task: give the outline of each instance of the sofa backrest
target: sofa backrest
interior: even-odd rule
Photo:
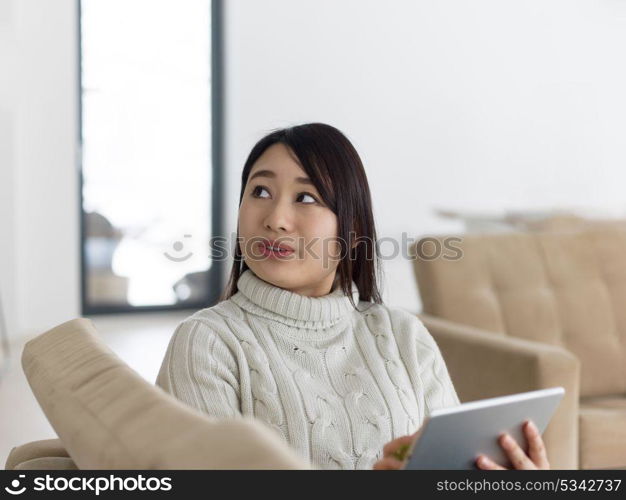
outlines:
[[[594,396],[626,393],[626,230],[612,227],[597,228],[562,232],[471,234],[422,238],[413,248],[414,268],[425,313],[490,331],[497,335],[507,335],[562,346],[577,356],[581,362],[581,396]]]

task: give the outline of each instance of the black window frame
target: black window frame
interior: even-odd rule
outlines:
[[[82,315],[133,313],[160,311],[195,310],[211,306],[217,303],[224,286],[224,272],[225,262],[223,258],[213,259],[207,275],[207,283],[208,299],[204,301],[188,302],[166,305],[133,306],[119,305],[100,305],[89,303],[87,296],[87,267],[85,251],[86,225],[86,216],[83,203],[83,148],[82,125],[83,120],[82,97],[83,92],[82,79],[82,47],[81,0],[76,0],[77,7],[78,89],[78,142],[77,167],[79,178],[79,204],[80,300]],[[211,212],[212,229],[211,242],[218,238],[224,238],[224,173],[223,156],[224,135],[223,82],[224,76],[223,53],[223,0],[211,0],[211,104],[211,124],[212,164],[206,167],[212,167]]]

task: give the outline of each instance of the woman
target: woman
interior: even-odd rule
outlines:
[[[393,469],[402,466],[397,450],[412,440],[430,410],[460,404],[438,347],[417,317],[402,309],[383,305],[376,280],[380,271],[370,193],[363,165],[354,147],[340,131],[326,124],[312,123],[271,132],[254,146],[243,167],[237,239],[230,281],[219,304],[196,312],[179,325],[170,342],[156,384],[186,403],[214,417],[254,416],[277,430],[291,446],[318,468],[357,469]],[[528,433],[532,454],[521,459],[518,446],[510,455],[518,468],[546,466],[545,453],[536,452],[543,445],[538,434]],[[497,465],[486,461],[478,467],[494,469]]]

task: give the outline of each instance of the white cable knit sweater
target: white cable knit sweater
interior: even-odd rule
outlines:
[[[392,439],[415,432],[432,409],[458,405],[459,401],[436,343],[416,316],[402,309],[359,301],[358,289],[353,281],[353,297],[360,311],[355,310],[340,289],[322,297],[303,296],[264,282],[248,268],[237,282],[238,292],[228,300],[195,313],[180,324],[171,339],[155,384],[182,401],[210,415],[218,417],[254,416],[277,430],[281,436],[316,467],[327,469],[369,469],[382,454],[382,446]]]

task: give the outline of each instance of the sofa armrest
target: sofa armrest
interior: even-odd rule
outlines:
[[[131,469],[311,469],[310,464],[299,456],[276,431],[252,418],[214,419],[188,406],[142,378],[104,344],[90,319],[79,318],[61,324],[26,343],[22,355],[22,366],[32,391],[53,428],[78,467],[82,469],[110,470]]]
[[[75,466],[71,467],[73,462],[60,439],[54,438],[29,442],[13,448],[7,458],[5,465],[5,470],[24,469],[59,469],[76,468]]]
[[[543,436],[552,468],[573,469],[578,467],[578,422],[580,363],[576,356],[561,347],[518,338],[510,337],[420,313],[420,318],[437,343],[446,362],[450,375],[461,401],[469,401],[557,386],[565,388],[565,395]]]

